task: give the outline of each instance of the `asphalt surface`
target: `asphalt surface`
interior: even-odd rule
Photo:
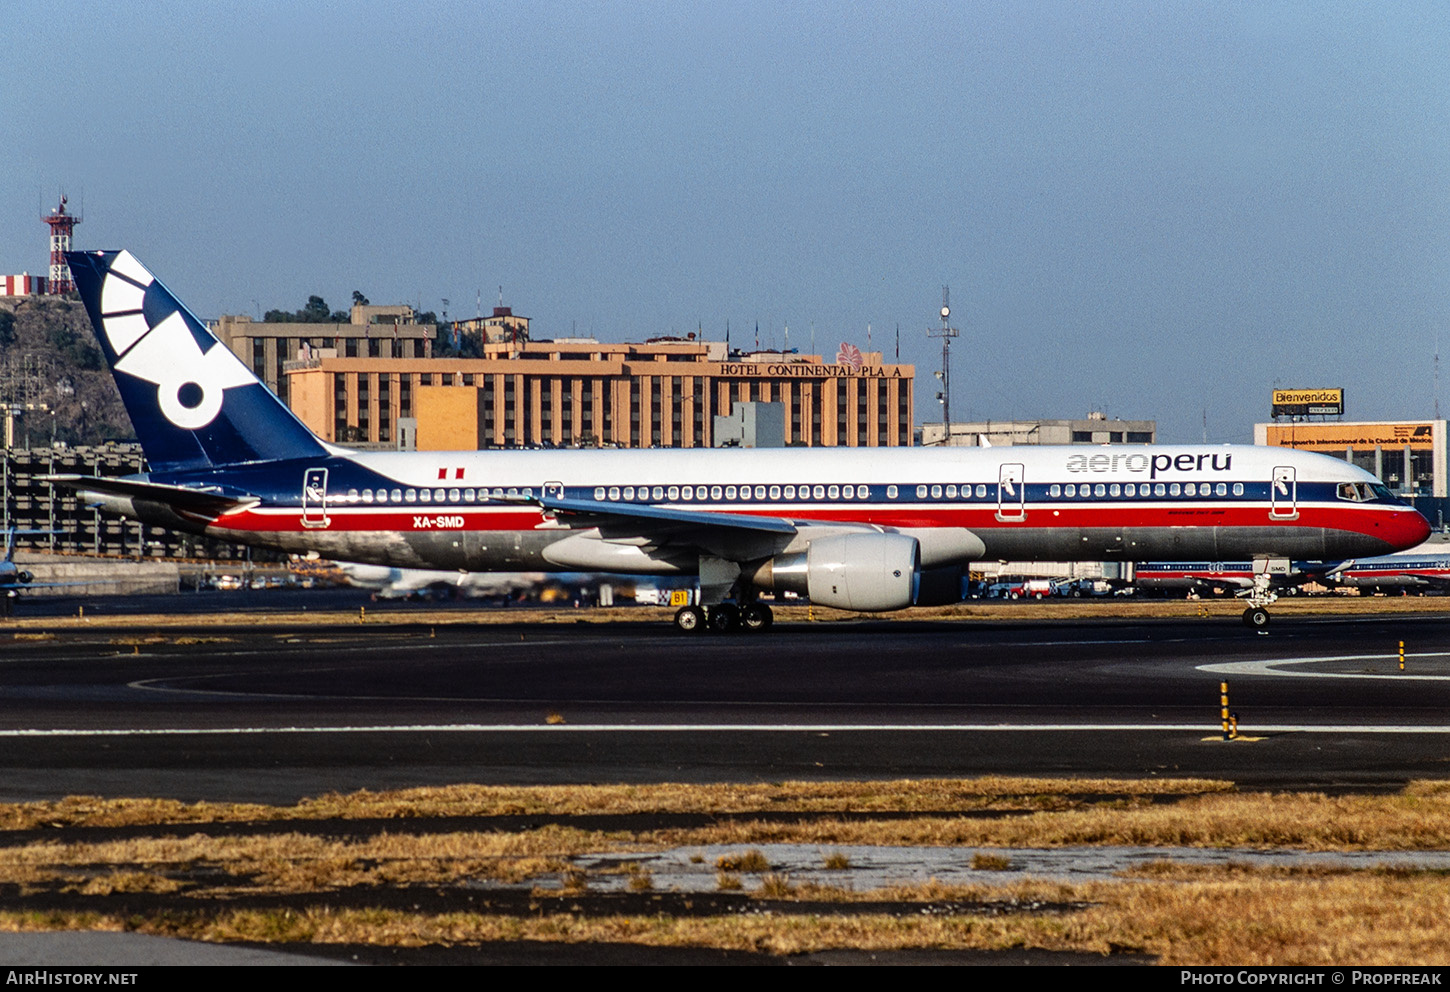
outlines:
[[[146,630],[123,614],[155,611],[155,602],[133,601],[92,609],[85,629],[54,629],[54,639],[14,639],[0,630],[0,802],[83,794],[284,802],[323,792],[460,782],[511,783],[762,780],[995,775],[1218,776],[1258,787],[1380,789],[1450,770],[1450,625],[1431,615],[1279,619],[1268,637],[1247,630],[1236,619],[1035,621],[1005,612],[1003,621],[791,623],[763,635],[685,636],[658,622],[547,624],[534,623],[410,625],[405,606],[386,611],[389,623],[334,622],[282,627],[267,623],[268,610],[297,607],[272,595],[169,597],[180,608],[213,609],[224,602],[237,622],[198,613],[194,624]],[[1244,740],[1219,740],[1219,682],[1226,677]],[[1395,656],[1402,639],[1409,657],[1403,674]],[[73,604],[45,607],[75,615]]]

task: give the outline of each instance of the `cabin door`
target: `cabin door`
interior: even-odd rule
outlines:
[[[1298,518],[1297,505],[1297,487],[1295,469],[1291,466],[1279,466],[1274,468],[1270,492],[1270,506],[1269,515],[1272,520],[1292,520]]]
[[[313,468],[305,471],[302,490],[302,523],[304,527],[315,529],[328,527],[330,521],[327,512],[327,480],[328,470],[323,468]]]
[[[997,520],[1007,522],[1017,522],[1025,519],[1025,477],[1024,466],[1019,463],[1001,464],[999,471]]]

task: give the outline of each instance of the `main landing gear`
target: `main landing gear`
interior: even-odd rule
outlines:
[[[691,633],[703,632],[728,633],[738,631],[757,632],[767,630],[773,624],[773,613],[768,606],[758,603],[749,603],[738,607],[728,602],[711,606],[685,606],[678,610],[674,619],[675,626],[682,632]]]

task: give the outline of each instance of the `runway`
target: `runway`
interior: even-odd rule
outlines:
[[[505,783],[690,781],[1021,775],[1222,777],[1255,787],[1391,788],[1409,778],[1443,776],[1450,767],[1450,625],[1435,614],[1281,619],[1270,636],[1257,635],[1232,619],[785,623],[766,636],[686,637],[661,624],[422,624],[395,610],[382,622],[333,621],[294,627],[205,617],[163,630],[107,618],[17,641],[0,632],[0,801],[52,798],[74,793],[281,802],[326,792],[460,782]],[[1245,741],[1219,740],[1219,682],[1225,678]],[[1406,672],[1398,669],[1398,642],[1406,644]]]

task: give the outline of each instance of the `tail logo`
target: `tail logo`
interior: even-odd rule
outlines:
[[[212,347],[204,353],[198,339],[207,340],[209,335],[194,333],[183,310],[160,285],[157,292],[148,293],[156,280],[129,252],[122,252],[114,259],[101,287],[101,311],[106,338],[117,357],[114,369],[157,386],[157,404],[167,420],[181,429],[198,430],[210,424],[222,410],[225,389],[255,383],[253,375],[226,347],[213,341]]]

